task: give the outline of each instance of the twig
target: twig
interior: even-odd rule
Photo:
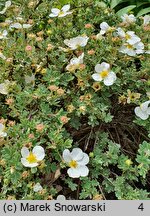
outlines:
[[[78,182],[77,195],[77,201],[79,198],[80,186],[81,179],[80,181],[80,178]]]
[[[84,147],[84,151],[86,151],[88,147],[89,143],[93,130],[93,129],[92,127],[89,135],[89,136],[87,140],[87,142]]]
[[[106,200],[106,198],[104,194],[100,185],[99,184],[99,188],[101,193],[105,200]]]

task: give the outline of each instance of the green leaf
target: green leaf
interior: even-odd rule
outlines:
[[[131,5],[126,7],[122,9],[121,9],[116,13],[119,17],[122,16],[122,15],[127,13],[136,7],[136,5]]]
[[[72,0],[59,0],[59,1],[62,5],[62,6],[66,4],[72,3]]]
[[[110,8],[111,6],[111,9],[115,8],[116,6],[122,2],[124,1],[122,0],[112,0],[111,3]]]
[[[52,163],[51,166],[52,173],[53,171],[54,173],[57,169],[57,167],[56,163]]]
[[[65,183],[69,185],[67,186],[72,190],[70,191],[75,191],[77,188],[78,184],[72,182],[72,179],[68,179],[70,178],[66,179],[65,178]]]
[[[137,17],[139,17],[148,13],[150,13],[150,7],[146,8],[145,8],[139,11],[137,15]]]
[[[137,2],[137,7],[139,7],[148,3],[149,2]]]

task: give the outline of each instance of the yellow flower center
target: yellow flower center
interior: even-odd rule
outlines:
[[[80,49],[81,45],[80,47],[80,44],[76,44],[76,49]]]
[[[110,32],[111,32],[115,29],[113,27],[109,27],[107,31]]]
[[[69,164],[70,167],[72,168],[76,168],[77,166],[77,162],[74,160],[72,160]]]
[[[36,163],[38,161],[35,155],[36,154],[34,154],[31,152],[30,152],[28,157],[25,159],[30,163]]]
[[[126,45],[128,49],[133,49],[133,45],[128,44]]]
[[[80,64],[73,64],[75,65],[71,65],[68,67],[68,71],[72,72],[79,68],[80,66]]]
[[[64,13],[65,12],[61,11],[60,10],[59,15],[64,15]]]
[[[127,34],[126,33],[125,38],[126,40],[131,39],[131,36]]]
[[[108,76],[109,72],[106,70],[105,70],[100,73],[100,77],[105,78]]]

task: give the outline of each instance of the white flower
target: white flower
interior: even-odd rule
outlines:
[[[4,32],[0,32],[0,39],[7,39],[7,37],[6,37],[8,33],[7,30],[2,31]]]
[[[56,200],[63,200],[61,201],[66,200],[66,197],[63,195],[58,195]]]
[[[89,170],[86,165],[88,164],[89,160],[89,156],[85,153],[79,148],[74,148],[71,153],[68,149],[65,149],[63,152],[63,158],[64,160],[69,166],[70,167],[67,172],[70,177],[75,178],[79,178],[80,176],[84,177],[88,175],[89,171]]]
[[[38,162],[43,160],[45,156],[45,152],[43,147],[39,146],[35,146],[32,151],[33,152],[29,152],[28,148],[27,147],[23,147],[21,150],[22,157],[21,160],[22,164],[26,167],[35,167],[39,165]]]
[[[79,36],[69,39],[64,40],[64,43],[72,50],[74,50],[78,48],[78,47],[82,47],[86,46],[86,45],[88,41],[89,37],[85,36]]]
[[[113,85],[113,84],[116,80],[116,74],[112,71],[110,69],[110,65],[108,63],[104,62],[100,63],[102,64],[97,64],[95,67],[96,74],[95,72],[92,76],[92,78],[96,81],[102,81],[103,79],[104,84],[107,86]]]
[[[23,22],[23,18],[18,16],[17,18],[16,16],[16,20],[22,22]]]
[[[9,80],[5,80],[3,84],[2,82],[0,85],[0,93],[6,95],[8,94],[9,84],[10,86],[10,81]]]
[[[35,75],[33,74],[30,76],[26,75],[25,78],[25,82],[28,84],[32,83],[34,86],[35,80]]]
[[[150,54],[150,50],[148,50],[144,52],[147,54]]]
[[[6,57],[3,55],[4,54],[0,52],[0,58],[3,58],[1,59],[6,60]]]
[[[98,33],[96,36],[97,41],[98,40],[102,40],[103,37],[101,33]]]
[[[77,58],[73,58],[71,59],[69,64],[67,65],[66,69],[69,71],[74,71],[80,67],[80,64],[84,63],[83,62],[84,53],[83,53]]]
[[[41,183],[36,183],[33,188],[34,193],[35,192],[38,192],[42,190],[44,188],[39,184]]]
[[[145,25],[149,25],[150,21],[150,15],[146,15],[142,18],[144,19],[143,24],[143,25],[147,26]]]
[[[9,19],[6,19],[5,22],[7,24],[11,24],[13,21]]]
[[[71,50],[68,48],[58,47],[61,51],[68,52]]]
[[[12,29],[12,28],[19,29],[23,29],[21,28],[25,29],[29,28],[33,25],[29,24],[23,24],[23,25],[19,23],[12,23],[14,24],[10,24],[9,28]]]
[[[136,19],[134,15],[133,14],[127,15],[129,14],[125,14],[121,16],[121,18],[123,22],[123,23],[128,24],[135,23],[136,21]]]
[[[11,1],[6,1],[4,9],[1,11],[0,10],[0,14],[4,14],[6,11],[11,5]]]
[[[136,43],[132,45],[128,43],[123,44],[120,48],[119,51],[120,52],[126,54],[130,56],[136,56],[137,54],[141,54],[145,52],[144,49],[144,44],[141,42],[137,42],[139,43]]]
[[[52,13],[48,16],[51,17],[63,17],[67,15],[72,14],[72,13],[73,12],[69,11],[70,7],[70,4],[66,4],[68,5],[64,5],[61,9],[61,10],[57,8],[52,8],[51,11]]]
[[[123,29],[119,27],[118,29],[117,27],[117,33],[121,38],[126,40],[126,42],[132,45],[136,43],[141,41],[141,39],[136,35],[134,31],[128,31],[125,33]]]
[[[146,93],[148,98],[150,99],[150,91]]]
[[[106,22],[102,22],[100,25],[100,30],[101,28],[100,33],[100,35],[104,35],[105,33],[110,31],[112,29]]]
[[[0,137],[6,137],[8,135],[6,134],[8,133],[4,132],[5,130],[5,126],[1,123],[0,124]]]
[[[149,116],[150,114],[150,107],[148,107],[150,103],[150,100],[147,101],[143,103],[139,106],[134,109],[136,115],[142,119],[142,120],[146,120]]]
[[[22,27],[23,29],[27,29],[31,27],[33,25],[29,24],[23,24]]]

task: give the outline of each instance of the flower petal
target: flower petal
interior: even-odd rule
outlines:
[[[85,36],[80,36],[76,38],[78,41],[80,46],[82,47],[86,46],[87,43],[89,39],[89,37]]]
[[[82,159],[83,157],[83,151],[79,148],[74,148],[71,153],[71,156],[73,160],[77,161]]]
[[[64,12],[67,12],[70,8],[70,4],[66,4],[68,5],[64,5],[61,10]]]
[[[31,27],[33,25],[29,24],[23,24],[23,28],[25,28],[26,29]]]
[[[30,168],[38,166],[38,163],[29,163],[25,158],[21,158],[21,163],[26,167],[32,167]]]
[[[132,39],[128,39],[127,42],[132,45],[134,45],[136,43],[140,42],[141,39],[138,37],[134,37],[136,36],[132,37],[130,38]]]
[[[136,50],[136,54],[141,54],[145,52],[145,51],[141,49],[137,49],[139,50]]]
[[[61,11],[57,8],[52,8],[51,11],[53,14],[58,15],[60,12]]]
[[[66,12],[66,15],[72,14],[72,11],[68,11],[70,12]]]
[[[135,113],[137,117],[141,118],[142,120],[146,120],[149,116],[147,113],[142,111],[140,107],[136,107],[134,110]]]
[[[2,94],[6,94],[4,95],[8,94],[8,90],[5,84],[6,83],[1,83],[0,86],[0,93]]]
[[[102,78],[99,73],[94,73],[92,76],[92,78],[96,81],[102,81]]]
[[[143,103],[142,103],[140,107],[142,111],[147,111],[148,107],[149,103],[150,105],[150,100],[147,101]]]
[[[98,73],[104,70],[109,70],[110,69],[110,65],[108,63],[104,62],[100,63],[102,64],[97,64],[95,67],[95,71]]]
[[[89,156],[85,153],[83,153],[83,158],[82,159],[77,161],[79,165],[85,165],[89,163]]]
[[[65,39],[64,41],[65,45],[70,46],[70,44],[71,44],[69,39]]]
[[[83,53],[77,58],[79,59],[79,63],[82,64],[83,63],[84,53]]]
[[[110,26],[105,22],[102,22],[100,25],[101,30],[107,31],[108,30]]]
[[[0,131],[2,131],[6,128],[5,127],[1,122],[0,124]]]
[[[100,33],[98,34],[103,35],[107,32],[104,30],[100,30]]]
[[[79,58],[75,58],[77,57],[73,58],[70,60],[70,64],[72,65],[77,64],[79,64]]]
[[[101,64],[97,64],[95,67],[95,71],[98,73],[102,71],[103,69],[101,66]]]
[[[33,188],[34,193],[35,192],[38,192],[42,190],[44,188],[39,184],[41,183],[36,183]]]
[[[80,174],[80,176],[84,177],[87,176],[88,176],[89,170],[87,166],[79,166],[77,169]]]
[[[39,146],[36,146],[34,147],[32,152],[34,153],[32,154],[35,154],[38,161],[39,161],[43,160],[45,156],[45,152],[43,147]]]
[[[150,114],[150,107],[148,107],[146,111],[149,116]]]
[[[79,178],[80,176],[79,170],[74,168],[69,168],[67,171],[68,175],[73,178]]]
[[[5,30],[3,31],[3,35],[5,38],[8,33],[7,30]]]
[[[67,149],[66,148],[63,152],[63,158],[65,161],[65,162],[69,163],[72,159],[70,151]]]
[[[23,147],[21,150],[21,154],[23,158],[24,158],[28,157],[29,153],[29,151],[27,147]]]
[[[23,26],[19,23],[13,23],[15,24],[11,24],[10,27],[11,28],[21,29],[22,27]]]
[[[144,49],[144,44],[141,42],[137,42],[139,43],[135,43],[134,46],[135,49],[139,49],[140,50]]]
[[[1,12],[0,10],[0,14],[4,14],[6,12],[7,8],[5,7]]]
[[[102,62],[101,64],[102,70],[109,70],[110,68],[110,64],[106,63],[107,62]]]
[[[115,82],[116,78],[116,74],[115,73],[111,71],[107,77],[105,78],[104,79],[104,83],[106,86],[110,86]]]
[[[11,1],[6,1],[5,6],[7,8],[11,6]]]
[[[6,58],[0,51],[0,58],[3,58],[1,59],[6,60]]]
[[[118,29],[117,27],[117,34],[122,38],[126,37],[125,36],[125,33],[123,29],[119,27]]]
[[[1,132],[0,130],[0,137],[6,137],[7,135],[7,133],[5,132]]]
[[[55,14],[51,13],[50,15],[49,13],[49,17],[57,17],[58,15],[59,14]]]
[[[122,16],[121,17],[123,21],[123,22],[129,24],[127,23],[131,24],[129,23],[134,23],[136,20],[135,16],[133,14],[129,15],[127,14],[125,14]]]
[[[144,19],[143,25],[148,25],[150,22],[150,15],[146,15],[142,18]]]
[[[131,49],[127,49],[126,55],[127,54],[130,56],[136,56],[136,51],[135,51]]]

